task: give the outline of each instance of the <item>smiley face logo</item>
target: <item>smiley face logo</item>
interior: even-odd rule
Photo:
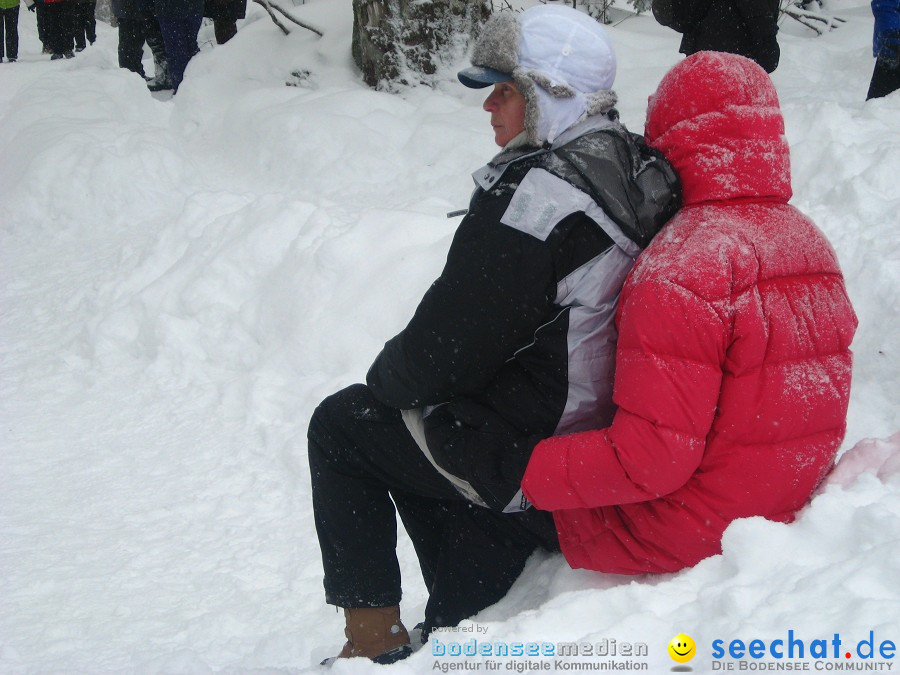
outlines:
[[[681,633],[672,638],[668,645],[668,653],[673,660],[679,663],[686,663],[693,659],[696,653],[696,645],[693,639],[688,635]]]

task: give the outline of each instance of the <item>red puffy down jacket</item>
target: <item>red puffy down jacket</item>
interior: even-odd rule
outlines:
[[[787,203],[790,197],[789,153],[776,93],[766,73],[752,61],[730,54],[701,52],[682,61],[666,75],[649,104],[646,137],[671,160],[683,180],[684,206],[639,258],[624,287],[617,314],[619,332],[614,399],[619,408],[609,428],[546,439],[536,446],[523,481],[523,491],[537,508],[553,511],[563,553],[572,567],[624,574],[677,571],[719,552],[722,532],[734,518],[758,516],[789,522],[830,469],[844,435],[851,377],[851,342],[857,323],[833,249],[813,222]]]

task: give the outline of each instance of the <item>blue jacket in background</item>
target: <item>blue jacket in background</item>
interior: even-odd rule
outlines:
[[[890,45],[894,53],[900,52],[900,0],[872,0],[871,6],[875,21],[875,26],[873,36],[873,55],[877,58],[886,46]]]

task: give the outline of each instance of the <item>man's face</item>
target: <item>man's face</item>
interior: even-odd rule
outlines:
[[[496,144],[501,147],[505,146],[525,129],[525,113],[526,105],[525,98],[513,82],[503,82],[494,85],[492,93],[488,96],[483,105],[484,110],[491,113],[491,125],[494,131]]]

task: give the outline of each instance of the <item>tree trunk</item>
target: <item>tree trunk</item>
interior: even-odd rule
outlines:
[[[353,0],[354,21],[352,47],[353,58],[363,74],[364,80],[369,86],[391,90],[396,86],[420,83],[433,84],[442,64],[450,64],[462,58],[470,42],[490,15],[491,7],[489,0]]]

